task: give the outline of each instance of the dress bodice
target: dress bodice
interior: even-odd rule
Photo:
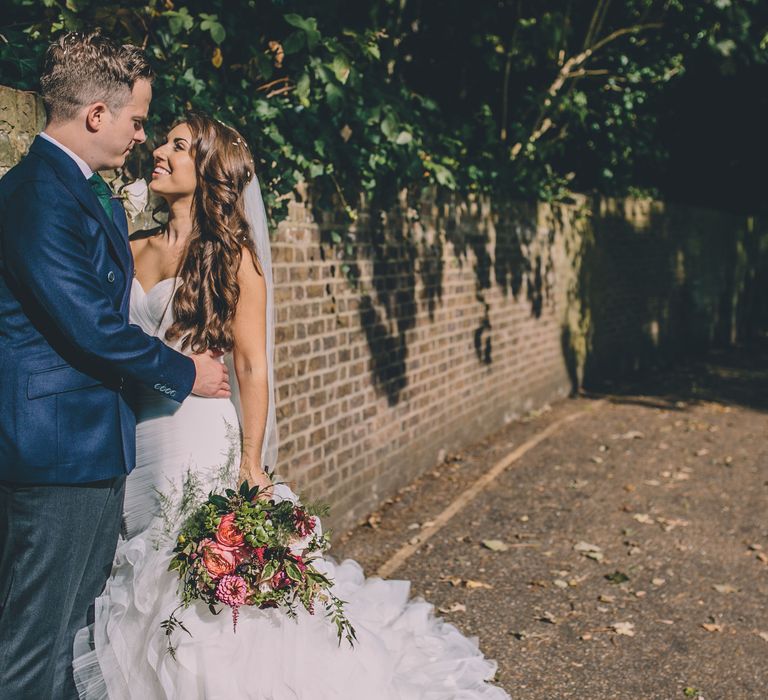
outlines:
[[[136,277],[133,277],[132,286],[129,319],[130,323],[138,326],[149,335],[158,337],[171,347],[180,351],[180,339],[172,343],[167,341],[165,337],[166,332],[173,322],[172,300],[182,281],[180,277],[166,278],[157,283],[146,292]]]

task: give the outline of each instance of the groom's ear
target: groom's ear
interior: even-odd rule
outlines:
[[[97,102],[88,106],[85,114],[86,122],[86,128],[92,132],[97,132],[103,128],[106,119],[109,112],[107,105],[103,102]]]

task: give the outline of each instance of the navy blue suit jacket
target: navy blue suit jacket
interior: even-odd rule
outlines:
[[[71,484],[102,480],[130,472],[135,464],[135,417],[127,399],[129,386],[138,381],[180,402],[191,392],[195,376],[194,362],[128,323],[129,294],[133,271],[125,214],[119,201],[113,200],[114,223],[109,219],[76,163],[57,146],[39,137],[33,143],[27,156],[0,180],[0,481],[37,484]]]

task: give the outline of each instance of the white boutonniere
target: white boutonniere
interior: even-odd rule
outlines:
[[[149,196],[148,185],[144,179],[138,179],[123,186],[120,190],[120,197],[123,201],[123,205],[127,216],[133,221],[146,209],[149,201]]]

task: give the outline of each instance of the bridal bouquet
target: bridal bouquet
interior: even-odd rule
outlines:
[[[299,604],[313,615],[318,603],[323,605],[327,615],[336,626],[339,642],[344,636],[352,646],[356,633],[344,612],[344,603],[331,592],[332,582],[313,565],[313,561],[331,547],[328,537],[318,532],[317,516],[311,508],[285,500],[265,499],[257,487],[251,488],[245,481],[237,491],[228,488],[223,494],[210,493],[205,503],[193,512],[179,533],[169,569],[179,574],[181,604],[162,624],[168,638],[168,652],[175,654],[169,639],[177,627],[189,633],[175,613],[198,599],[206,603],[213,614],[220,614],[222,605],[231,608],[235,632],[239,607],[277,608],[294,618]]]

